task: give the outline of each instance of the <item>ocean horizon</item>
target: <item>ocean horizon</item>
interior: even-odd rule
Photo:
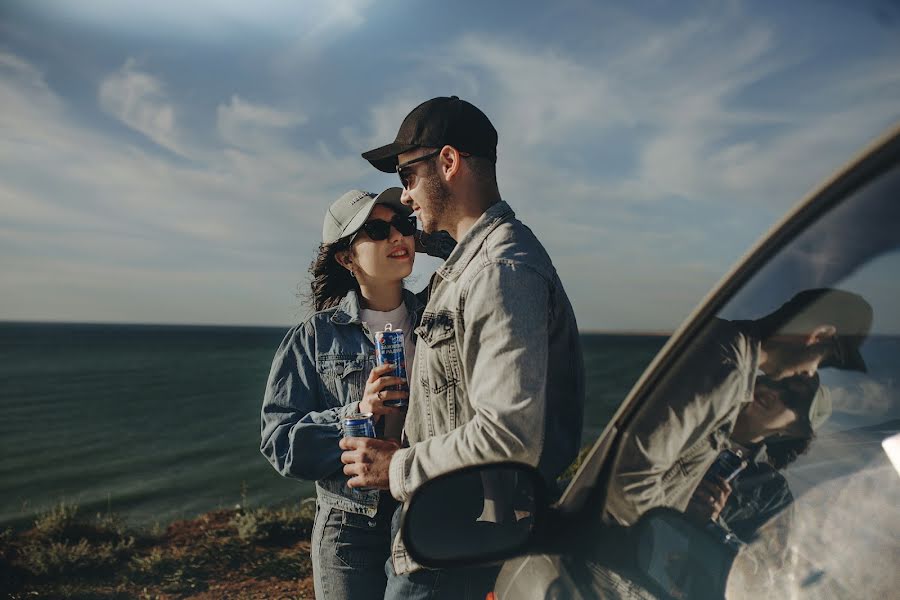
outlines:
[[[253,506],[274,505],[314,495],[313,483],[280,477],[259,452],[259,415],[265,383],[274,352],[290,326],[188,324],[0,321],[0,481],[5,492],[0,500],[0,526],[26,526],[36,515],[64,502],[77,505],[85,514],[112,512],[134,525],[160,524],[243,503]],[[656,332],[582,332],[587,395],[582,443],[595,439],[638,377],[669,336]]]
[[[0,327],[7,325],[34,325],[87,326],[100,326],[150,328],[154,327],[173,328],[209,328],[232,329],[277,329],[286,331],[297,323],[281,324],[239,324],[205,323],[187,322],[183,323],[167,322],[100,321],[41,320],[22,319],[18,320],[0,320]],[[594,329],[579,330],[580,335],[622,335],[629,336],[670,337],[675,330]]]

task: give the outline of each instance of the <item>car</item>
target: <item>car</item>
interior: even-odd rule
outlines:
[[[439,568],[481,565],[498,570],[491,599],[514,600],[561,598],[796,598],[893,597],[900,582],[900,312],[900,129],[895,127],[788,213],[703,300],[652,361],[591,448],[562,495],[534,467],[511,463],[471,466],[432,479],[417,489],[404,509],[401,533],[412,558],[427,567]],[[871,312],[854,326],[842,324],[814,342],[834,344],[814,366],[770,377],[753,362],[748,371],[754,379],[722,428],[712,429],[706,416],[720,400],[711,395],[690,405],[701,414],[688,419],[676,409],[681,388],[695,389],[706,379],[712,333],[724,324],[755,322],[792,299],[810,296],[835,302],[836,310],[856,314],[859,297]],[[683,450],[691,441],[718,451],[699,467],[684,460],[663,473],[647,473],[646,487],[630,466],[632,454],[650,444],[667,444]],[[809,434],[793,437],[781,431],[768,437],[740,438],[735,426],[749,406],[774,406],[766,386],[778,387],[792,423]],[[656,489],[665,483],[683,489],[679,500]],[[641,437],[648,423],[657,423],[656,438]],[[714,457],[713,467],[730,479],[713,477],[705,468]],[[706,480],[715,482],[717,494],[706,495]],[[798,319],[819,309],[803,304]],[[859,353],[853,365],[846,353]],[[757,453],[768,447],[770,458]]]

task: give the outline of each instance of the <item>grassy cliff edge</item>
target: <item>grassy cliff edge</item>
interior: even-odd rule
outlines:
[[[112,514],[82,515],[76,506],[63,503],[36,518],[32,527],[23,531],[6,530],[0,533],[0,587],[10,598],[147,599],[192,598],[314,598],[308,547],[314,515],[314,502],[306,501],[277,508],[240,508],[216,510],[191,520],[176,521],[164,528],[132,529]]]

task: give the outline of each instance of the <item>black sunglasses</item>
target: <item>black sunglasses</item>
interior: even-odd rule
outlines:
[[[390,227],[393,226],[402,236],[409,236],[414,234],[416,230],[416,218],[411,216],[407,217],[395,216],[389,222],[380,219],[376,219],[365,222],[360,229],[365,232],[368,237],[374,241],[381,241],[387,239],[390,234]]]
[[[796,412],[802,421],[808,422],[808,414],[810,406],[820,385],[818,373],[811,377],[797,375],[777,380],[762,375],[756,378],[768,387],[779,392],[781,400],[786,407]]]
[[[408,190],[410,185],[411,178],[414,174],[406,167],[430,159],[441,153],[441,148],[435,151],[416,158],[396,166],[396,170],[400,179],[403,188]]]

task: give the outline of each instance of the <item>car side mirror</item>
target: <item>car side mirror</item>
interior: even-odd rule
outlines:
[[[468,467],[434,478],[415,490],[404,512],[401,527],[401,535],[408,552],[415,561],[427,567],[463,566],[508,558],[525,551],[546,513],[548,504],[546,485],[536,469],[516,462]]]

